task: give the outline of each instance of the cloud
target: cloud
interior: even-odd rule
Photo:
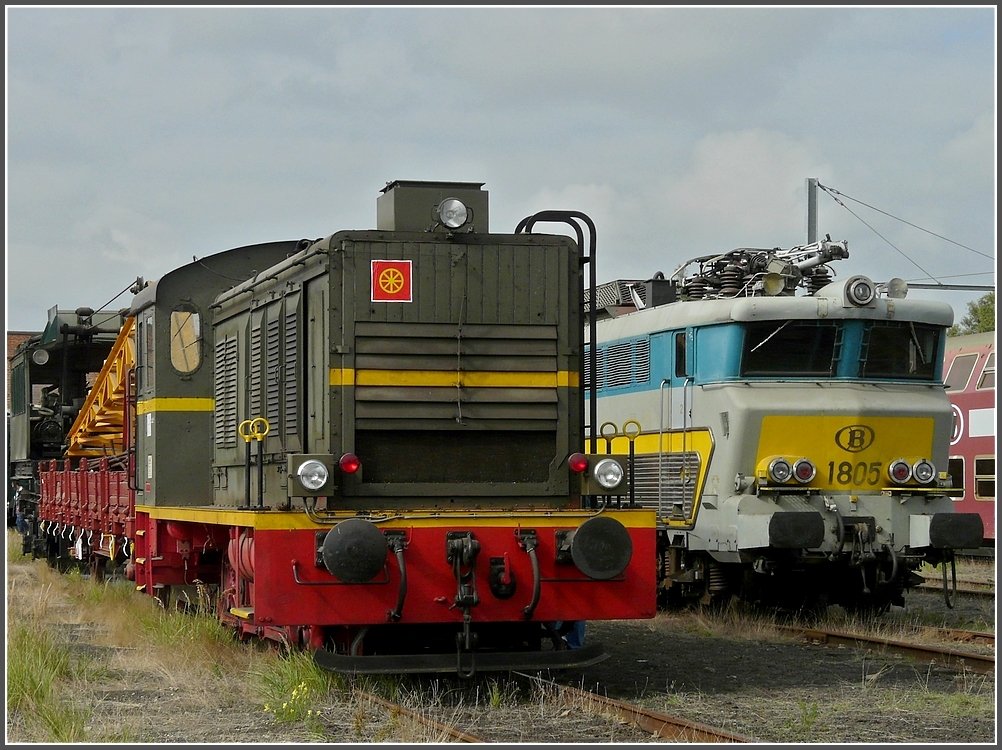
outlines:
[[[491,192],[491,229],[509,232],[521,218],[542,209],[563,208],[586,212],[597,224],[599,279],[646,276],[697,255],[751,245],[793,245],[806,239],[806,178],[813,177],[938,234],[995,253],[995,10],[986,8],[651,8],[495,7],[95,8],[7,8],[7,278],[88,262],[101,273],[51,274],[42,301],[9,284],[8,319],[29,326],[51,304],[82,295],[109,296],[139,273],[151,279],[187,259],[254,242],[322,236],[341,229],[373,226],[378,189],[393,179],[483,181]],[[875,230],[936,274],[988,271],[995,264],[858,205],[858,217],[821,194],[819,231],[850,242],[854,259],[876,276],[899,275],[905,261]]]

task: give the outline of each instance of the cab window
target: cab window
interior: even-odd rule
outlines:
[[[199,314],[195,311],[190,309],[175,309],[170,316],[170,361],[175,370],[183,374],[188,374],[197,370],[201,363],[201,346],[202,342],[200,320]]]

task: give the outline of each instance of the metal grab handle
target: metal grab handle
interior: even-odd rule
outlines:
[[[263,416],[242,421],[238,427],[238,434],[245,442],[245,499],[244,508],[251,508],[251,441],[255,439],[258,443],[258,507],[263,507],[263,440],[270,430],[270,423]]]

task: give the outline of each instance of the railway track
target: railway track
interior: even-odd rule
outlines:
[[[969,583],[965,584],[958,583],[957,587],[954,591],[951,587],[951,599],[954,598],[953,593],[957,596],[968,596],[980,598],[994,598],[995,594],[994,587],[990,584],[973,584]],[[914,588],[924,591],[943,593],[943,587],[942,582],[936,579],[927,579],[925,583],[921,584]]]
[[[868,635],[815,627],[788,625],[777,625],[778,630],[820,643],[838,645],[847,645],[857,648],[870,648],[946,666],[959,671],[969,671],[981,674],[995,674],[995,654],[981,654],[940,645],[929,645],[872,635]],[[987,641],[994,647],[994,634],[970,631],[961,631],[950,629],[923,628],[924,631],[937,631],[945,638]]]
[[[566,685],[522,675],[544,683],[558,691],[558,699],[568,705],[579,707],[628,723],[662,740],[678,742],[711,743],[743,743],[756,742],[752,738],[700,723],[655,711],[630,703]]]
[[[461,729],[453,725],[441,722],[425,714],[384,698],[365,690],[357,689],[356,694],[362,699],[383,708],[392,714],[403,717],[430,730],[440,737],[455,741],[470,743],[484,743],[490,741]]]
[[[510,742],[509,733],[495,727],[474,725],[491,724],[488,714],[495,714],[494,723],[508,723],[505,717],[512,711],[519,713],[523,728],[533,732],[533,742],[546,737],[563,739],[554,741],[595,742],[608,741],[609,726],[616,727],[619,734],[618,741],[663,741],[697,743],[752,743],[755,739],[718,728],[648,709],[634,704],[545,679],[540,676],[514,672],[511,677],[524,681],[533,688],[532,694],[547,696],[541,703],[515,708],[504,706],[480,709],[473,718],[463,718],[463,710],[438,706],[413,709],[363,689],[356,689],[355,694],[361,699],[381,708],[396,719],[402,718],[425,729],[438,740],[471,743]],[[583,728],[590,718],[594,727],[591,732]],[[628,727],[632,734],[623,735],[622,727]]]
[[[982,578],[958,577],[956,591],[957,595],[968,595],[980,597],[994,597],[995,593],[994,582]],[[943,577],[936,575],[923,575],[924,582],[916,588],[923,590],[944,591]],[[948,581],[951,592],[953,584]]]

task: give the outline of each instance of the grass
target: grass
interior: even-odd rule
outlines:
[[[86,738],[85,726],[91,713],[74,702],[74,686],[91,678],[103,671],[90,658],[73,652],[54,627],[29,614],[8,626],[7,638],[7,714],[22,724],[23,733],[28,737],[57,742],[79,742]]]
[[[18,564],[17,571],[8,567],[7,588],[8,618],[8,737],[10,741],[71,742],[141,741],[155,726],[148,716],[151,701],[161,701],[160,695],[189,695],[198,706],[219,706],[220,716],[242,702],[249,707],[254,701],[254,675],[283,667],[277,649],[255,649],[237,641],[232,631],[218,623],[213,612],[195,607],[192,614],[163,609],[156,599],[136,593],[133,582],[114,578],[96,582],[74,570],[61,575],[40,560],[33,561],[20,554],[20,540],[8,531],[8,564]],[[321,696],[320,690],[296,694],[293,705],[305,705]],[[110,716],[108,711],[126,711],[122,716]]]

